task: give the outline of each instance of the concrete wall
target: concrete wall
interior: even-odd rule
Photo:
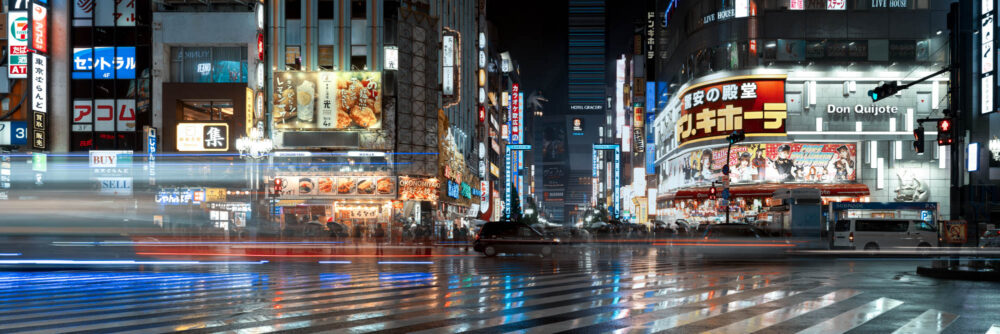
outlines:
[[[212,12],[204,13],[178,12],[155,12],[153,18],[153,97],[153,101],[163,101],[163,82],[170,82],[170,48],[180,46],[246,46],[248,54],[248,83],[256,82],[256,65],[257,61],[256,46],[256,20],[253,12]],[[162,103],[153,102],[153,126],[162,129],[164,125]]]

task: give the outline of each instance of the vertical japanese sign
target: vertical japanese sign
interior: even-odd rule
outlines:
[[[8,77],[14,79],[23,79],[27,78],[28,56],[27,56],[29,33],[29,23],[27,11],[17,11],[11,10],[8,14],[8,65]]]
[[[454,95],[454,55],[455,37],[451,35],[446,35],[442,37],[442,75],[443,95]]]
[[[336,98],[335,91],[337,86],[335,73],[331,72],[320,72],[318,75],[318,118],[319,120],[318,127],[322,129],[331,129],[336,128],[337,120],[337,113],[335,109],[334,102]]]
[[[983,0],[981,11],[981,24],[980,35],[982,43],[980,55],[981,65],[981,113],[988,113],[994,111],[994,88],[995,80],[994,61],[995,53],[994,46],[995,16],[993,0]]]
[[[47,53],[48,23],[47,8],[37,3],[33,3],[32,6],[31,29],[31,44],[33,49],[41,53]]]
[[[759,75],[720,80],[694,86],[681,93],[681,108],[680,117],[676,124],[675,137],[679,145],[698,141],[722,138],[736,130],[743,130],[748,136],[761,135],[783,136],[785,132],[785,120],[787,116],[787,107],[785,103],[785,75]]]
[[[510,103],[511,114],[510,135],[510,142],[515,144],[520,143],[520,127],[521,119],[519,91],[519,84],[513,84],[512,92],[510,95],[511,100]]]
[[[36,112],[47,113],[47,56],[36,53],[32,53],[32,60],[31,94],[32,102],[32,110]]]

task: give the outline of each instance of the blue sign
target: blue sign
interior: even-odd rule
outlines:
[[[928,222],[933,222],[933,215],[932,211],[924,210],[925,211],[921,211],[921,220]]]
[[[598,150],[617,150],[620,146],[616,144],[595,144],[594,146],[593,144],[593,149]]]
[[[28,144],[27,135],[27,123],[24,121],[11,121],[7,122],[0,122],[0,137],[0,145],[11,145],[24,146]]]
[[[73,56],[73,66],[72,79],[135,79],[136,62],[135,47],[96,47],[94,48],[75,48]]]
[[[448,188],[447,193],[448,196],[452,198],[456,198],[456,200],[459,196],[460,189],[458,184],[448,179],[447,184]]]
[[[516,144],[514,145],[508,145],[506,146],[507,150],[512,150],[510,151],[519,150],[529,150],[531,149],[531,145],[525,144]]]
[[[724,199],[728,200],[730,197],[730,192],[728,188],[727,189],[723,189],[722,194],[721,192],[721,197]]]

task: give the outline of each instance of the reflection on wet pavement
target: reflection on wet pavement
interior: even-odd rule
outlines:
[[[895,279],[906,265],[867,262],[817,261],[713,262],[656,252],[598,252],[587,249],[554,258],[522,257],[442,257],[423,262],[373,258],[321,263],[279,262],[256,264],[102,267],[85,270],[21,271],[8,267],[0,272],[0,332],[221,332],[264,332],[281,331],[354,333],[377,332],[420,333],[497,333],[614,332],[618,333],[687,332],[732,333],[766,332],[830,333],[861,332],[934,333],[997,332],[996,321],[981,311],[997,309],[997,299],[978,299],[976,312],[962,313],[967,298],[985,298],[982,292],[996,293],[998,285],[938,282],[910,275],[906,283]],[[958,297],[962,284],[972,284],[981,293]]]

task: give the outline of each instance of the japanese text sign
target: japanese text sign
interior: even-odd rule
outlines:
[[[73,57],[73,68],[72,79],[135,79],[136,64],[135,47],[96,47],[94,48],[74,48]]]
[[[785,76],[754,76],[733,78],[723,81],[710,82],[692,87],[682,93],[682,108],[675,135],[679,145],[697,141],[722,138],[736,130],[742,130],[748,134],[769,134],[784,135],[787,115],[787,107],[785,103]]]
[[[176,146],[178,151],[187,152],[226,151],[229,149],[228,141],[229,137],[228,130],[228,124],[224,123],[181,123],[177,125]]]

